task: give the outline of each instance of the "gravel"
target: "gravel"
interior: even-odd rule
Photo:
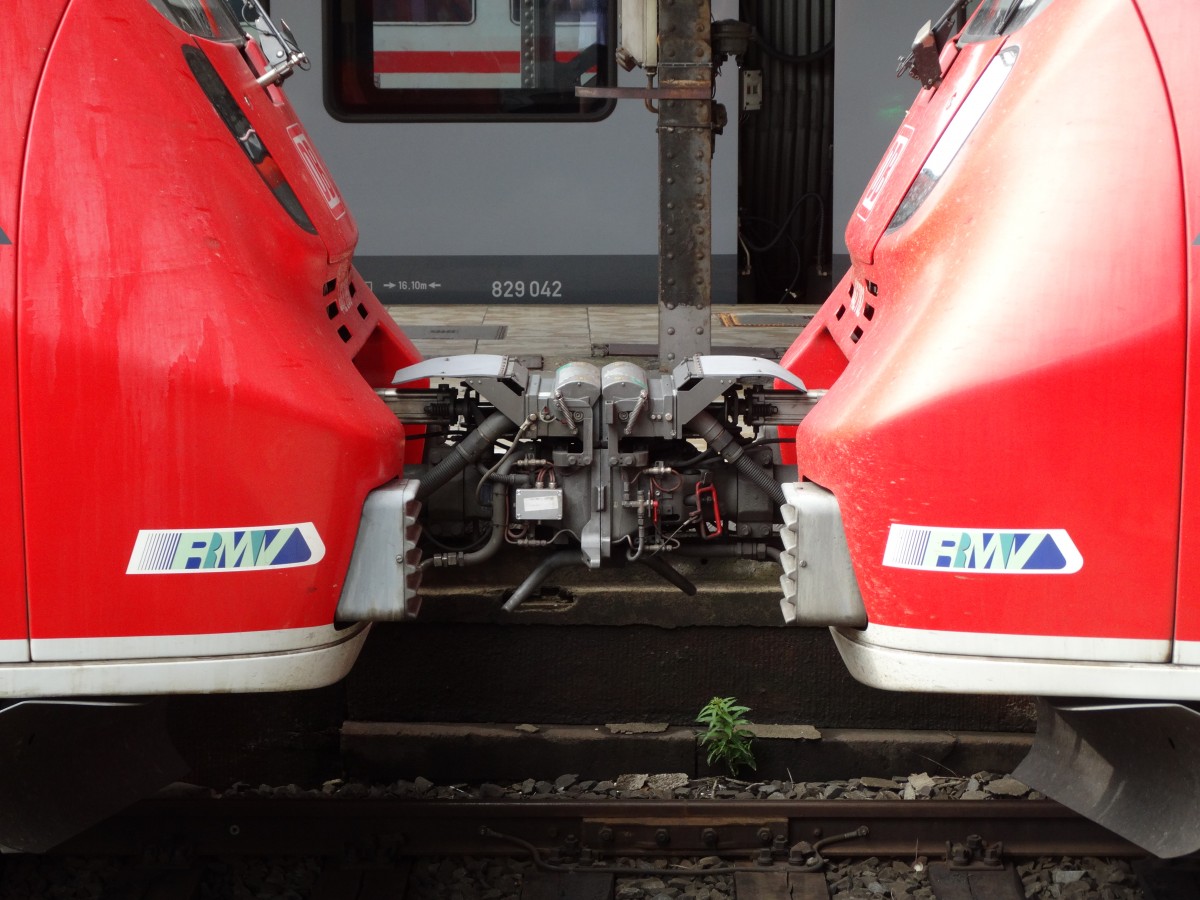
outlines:
[[[223,797],[332,798],[409,798],[457,800],[506,798],[543,800],[630,799],[834,799],[859,800],[878,798],[923,800],[958,799],[998,802],[1008,798],[1037,798],[1041,795],[1006,774],[982,772],[962,777],[918,773],[890,778],[859,778],[828,782],[752,781],[729,778],[690,778],[686,775],[633,773],[602,781],[582,780],[569,773],[550,780],[528,779],[510,784],[438,785],[424,778],[378,785],[332,780],[317,788],[241,784],[214,794]],[[127,861],[15,856],[6,860],[0,898],[96,898],[139,893],[128,891],[135,871]],[[213,860],[204,867],[195,896],[205,900],[308,900],[321,874],[321,860],[291,857]],[[519,897],[523,880],[535,869],[532,861],[516,858],[447,857],[413,860],[407,897],[453,900],[506,900]],[[1129,864],[1120,860],[1056,858],[1027,861],[1017,868],[1027,897],[1042,900],[1139,900],[1142,896]],[[683,859],[618,859],[631,874],[617,878],[616,900],[737,900],[733,876],[706,871],[725,863],[717,857]],[[890,860],[831,860],[824,875],[835,900],[934,900],[924,859]],[[636,873],[639,869],[677,869],[681,874]]]
[[[613,780],[578,780],[577,775],[565,774],[552,781],[531,779],[509,784],[497,783],[437,785],[427,779],[403,780],[384,785],[331,780],[318,789],[303,790],[293,785],[283,787],[234,785],[222,796],[293,796],[364,797],[455,800],[476,799],[672,799],[836,799],[857,800],[882,799],[941,799],[988,800],[1011,798],[1042,799],[1042,795],[1008,775],[980,771],[970,776],[931,776],[927,772],[889,778],[869,777],[827,782],[753,781],[716,777],[693,778],[681,773],[650,774],[642,773],[623,774]]]
[[[1017,871],[1025,890],[1025,897],[1040,900],[1139,900],[1143,897],[1128,862],[1090,858],[1076,859],[1063,857],[1033,860],[1019,865]],[[841,860],[831,862],[826,872],[826,879],[832,896],[842,900],[935,900],[923,859],[910,862],[871,858],[864,860]]]
[[[0,900],[104,900],[129,897],[181,896],[170,891],[170,885],[196,878],[191,896],[203,900],[306,900],[311,897],[322,870],[322,860],[309,857],[250,857],[207,861],[199,871],[169,868],[150,874],[139,865],[140,860],[19,855],[5,858],[0,893]]]

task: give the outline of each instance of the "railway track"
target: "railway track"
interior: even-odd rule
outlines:
[[[200,890],[203,868],[214,860],[288,857],[305,860],[314,877],[308,887],[274,895],[332,900],[365,900],[450,896],[417,877],[427,859],[522,858],[520,874],[474,896],[528,898],[623,898],[660,896],[627,886],[631,878],[663,884],[662,897],[691,896],[683,886],[691,877],[712,882],[719,876],[734,889],[713,887],[712,897],[824,900],[832,895],[824,870],[849,859],[890,858],[928,874],[929,896],[942,900],[1015,900],[1026,897],[1013,862],[1038,857],[1137,859],[1145,854],[1135,846],[1050,801],[683,801],[504,800],[422,801],[363,799],[271,799],[257,798],[149,799],[54,850],[55,857],[122,860],[127,869],[120,896],[178,900],[220,895]]]

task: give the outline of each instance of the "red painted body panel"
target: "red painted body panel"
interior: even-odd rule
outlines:
[[[27,637],[24,542],[21,509],[21,481],[17,395],[16,326],[17,259],[22,236],[19,231],[20,191],[0,191],[0,297],[0,498],[0,532],[6,535],[0,553],[0,641],[23,640]],[[43,67],[63,11],[64,3],[44,2],[10,18],[8,38],[0,44],[0,114],[0,184],[19,185],[25,160],[25,137]]]
[[[1198,279],[1200,275],[1200,106],[1195,88],[1200,77],[1194,49],[1200,45],[1200,19],[1190,4],[1142,2],[1138,3],[1146,29],[1152,38],[1170,102],[1177,139],[1183,183],[1185,227],[1178,237],[1184,245],[1187,263],[1188,316],[1186,394],[1182,506],[1176,622],[1176,639],[1182,641],[1200,642],[1200,555],[1194,551],[1200,544],[1200,405],[1200,321]]]
[[[889,219],[923,160],[908,152],[934,145],[924,133],[942,129],[923,118],[946,94],[962,98],[981,70],[959,65],[1016,45],[1020,53],[1006,82],[941,179],[908,223],[891,232],[852,225],[847,234],[853,268],[784,360],[787,368],[816,383],[836,374],[829,392],[796,432],[799,473],[837,495],[869,623],[911,629],[914,642],[924,630],[1169,641],[1173,633],[1180,509],[1188,285],[1183,192],[1175,134],[1157,58],[1130,0],[1100,3],[1056,0],[1016,34],[962,50],[935,93],[924,92],[901,128],[912,126],[913,138],[871,213]],[[1065,529],[1084,558],[1081,570],[1065,575],[931,571],[883,566],[884,546],[892,523],[966,529]],[[831,343],[846,360],[840,376]],[[990,655],[1007,655],[999,642]]]
[[[404,433],[368,383],[419,357],[350,265],[356,228],[279,89],[259,87],[239,47],[190,37],[141,0],[74,1],[64,20],[44,73],[30,127],[19,229],[18,346],[31,635],[35,639],[239,633],[331,624],[367,491],[401,474]],[[289,569],[193,574],[125,574],[138,531],[236,528],[312,522],[326,549],[318,563]],[[216,113],[182,55],[184,46],[200,47],[247,117],[318,231],[309,234],[290,217]]]

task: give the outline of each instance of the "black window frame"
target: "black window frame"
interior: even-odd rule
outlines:
[[[610,115],[615,107],[615,99],[576,98],[573,91],[546,91],[535,93],[519,88],[376,88],[374,74],[373,0],[323,0],[322,11],[324,105],[331,116],[341,122],[598,122]],[[607,0],[605,45],[597,61],[597,86],[616,85],[617,69],[614,54],[616,39],[616,0]],[[451,23],[454,29],[465,28],[461,23]]]
[[[465,0],[470,9],[470,15],[467,19],[442,21],[436,20],[404,19],[382,19],[381,21],[415,25],[434,25],[438,26],[461,25],[469,25],[474,23],[478,4],[478,0]],[[373,0],[374,3],[380,0]]]

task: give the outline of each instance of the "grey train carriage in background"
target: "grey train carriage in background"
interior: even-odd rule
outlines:
[[[360,239],[355,263],[384,303],[655,303],[658,236],[655,119],[638,100],[598,103],[583,109],[559,96],[545,112],[512,100],[509,110],[481,105],[479,94],[516,81],[518,29],[513,0],[375,0],[378,10],[367,0],[272,0],[271,15],[287,21],[311,58],[312,72],[288,81],[287,91],[358,220]],[[746,111],[738,68],[731,59],[721,70],[714,98],[728,110],[728,124],[715,143],[712,174],[713,302],[821,302],[830,282],[849,265],[841,229],[911,99],[910,80],[896,78],[894,59],[911,42],[912,23],[938,17],[945,0],[760,0],[756,28],[785,58],[760,54],[761,107]],[[619,40],[609,0],[562,0],[557,10],[556,55],[570,78],[572,53]],[[337,23],[351,5],[365,18],[377,15],[380,52],[369,78],[378,88],[367,98],[342,88],[329,69],[365,40]],[[625,87],[645,86],[645,74],[589,58],[574,67],[581,84],[607,76]],[[775,248],[747,259],[747,246],[769,239],[782,224],[788,232]],[[712,0],[713,19],[734,19],[741,11],[736,0]],[[453,41],[453,54],[435,51],[437,41]],[[400,48],[417,59],[401,65]]]

